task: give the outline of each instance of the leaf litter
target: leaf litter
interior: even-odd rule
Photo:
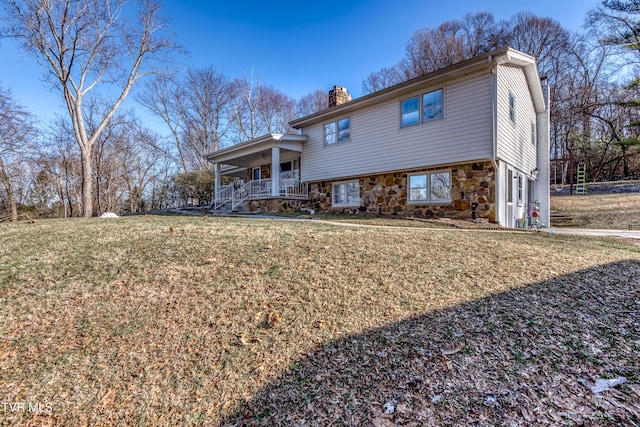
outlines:
[[[640,257],[634,242],[537,234],[405,228],[344,227],[321,223],[211,218],[136,217],[116,221],[54,221],[0,226],[3,250],[0,254],[0,387],[5,401],[51,403],[52,412],[0,412],[3,424],[39,425],[186,424],[223,425],[485,425],[636,424],[640,418],[637,353],[640,349],[640,328],[638,324]],[[622,377],[628,380],[595,395],[590,388],[600,379],[609,381]]]

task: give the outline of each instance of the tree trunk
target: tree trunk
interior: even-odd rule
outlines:
[[[18,205],[16,204],[16,200],[14,196],[13,197],[13,192],[11,188],[11,184],[8,180],[7,176],[2,171],[2,175],[0,178],[2,178],[2,183],[4,188],[7,193],[7,201],[9,204],[9,212],[11,219],[11,221],[16,222],[18,219]]]
[[[93,213],[92,181],[92,174],[90,150],[81,149],[82,180],[82,201],[83,215],[86,219],[92,217]]]
[[[10,207],[11,213],[11,221],[16,222],[18,221],[17,203],[11,190],[8,194],[8,199]]]
[[[10,215],[11,221],[15,222],[18,220],[17,205],[14,195],[12,190],[11,183],[5,169],[1,159],[0,160],[0,181],[3,185],[7,194],[7,200],[9,204]]]

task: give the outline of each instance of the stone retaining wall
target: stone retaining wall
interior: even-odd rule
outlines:
[[[458,219],[472,219],[472,208],[475,208],[475,214],[477,218],[484,218],[491,222],[495,222],[495,171],[490,161],[457,165],[450,168],[452,183],[451,196],[452,202],[443,204],[407,204],[407,178],[408,174],[419,172],[426,172],[443,169],[420,169],[382,174],[371,175],[357,178],[360,184],[360,207],[332,207],[331,203],[332,181],[327,181],[310,183],[309,188],[311,207],[319,211],[353,214],[366,214],[408,216],[428,218],[436,217]]]

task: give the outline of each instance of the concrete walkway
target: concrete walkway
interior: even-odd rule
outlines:
[[[640,240],[640,230],[627,230],[605,229],[588,229],[576,228],[554,227],[547,231],[551,232],[549,233],[591,236],[612,237],[620,237]]]
[[[640,240],[640,230],[608,229],[589,229],[561,227],[554,227],[550,228],[543,228],[539,231],[555,234],[592,236],[607,237],[619,237]],[[274,216],[266,214],[249,214],[227,213],[219,213],[212,216],[224,216],[267,219],[293,221],[310,221],[335,225],[355,227],[390,228],[408,228],[404,226],[386,225],[359,224],[354,222],[335,221],[307,218],[295,218]],[[454,228],[441,228],[445,230],[465,231],[488,232],[507,232],[511,229],[495,229],[467,228],[458,229]],[[430,231],[434,228],[425,228],[417,227],[412,230],[423,230]]]

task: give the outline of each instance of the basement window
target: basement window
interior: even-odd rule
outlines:
[[[435,171],[435,172],[412,174],[408,176],[408,203],[446,203],[451,202],[451,171]]]
[[[332,207],[354,207],[360,205],[360,186],[358,180],[352,180],[354,181],[337,182],[332,184]]]

